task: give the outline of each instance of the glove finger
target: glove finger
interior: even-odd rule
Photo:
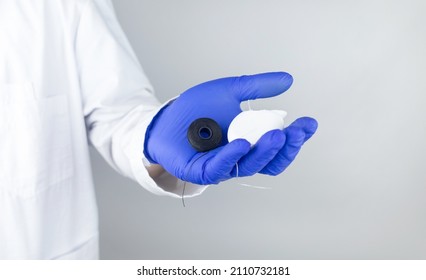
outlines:
[[[240,159],[238,163],[238,167],[235,173],[231,175],[239,177],[255,175],[257,173],[265,167],[277,154],[281,150],[285,143],[286,135],[280,130],[273,130],[264,134],[247,154]]]
[[[318,122],[314,119],[310,117],[301,117],[294,121],[290,126],[293,127],[297,127],[303,129],[303,130],[305,133],[305,142],[311,138],[312,136],[316,131],[318,127]]]
[[[286,142],[284,146],[274,159],[269,162],[259,173],[271,175],[277,175],[284,171],[290,164],[294,160],[305,140],[306,135],[303,129],[299,127],[294,126],[290,126],[284,130],[286,137]]]
[[[208,184],[213,183],[213,184],[218,183],[223,180],[231,178],[231,172],[234,168],[237,162],[245,155],[250,151],[250,143],[243,139],[236,139],[226,145],[213,157],[206,163],[203,174],[203,181]]]
[[[280,94],[284,92],[289,89],[293,82],[293,79],[291,75],[285,72],[271,72],[269,73],[265,73],[253,75],[247,75],[236,78],[235,83],[235,87],[233,90],[235,94],[237,99],[241,102],[246,100],[250,100],[259,98],[263,98],[272,97]]]

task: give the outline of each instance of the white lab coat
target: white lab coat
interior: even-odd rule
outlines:
[[[182,184],[166,172],[155,180],[150,177],[146,168],[149,164],[143,157],[143,144],[145,131],[152,118],[161,107],[116,19],[111,2],[107,0],[0,0],[0,234],[0,259],[98,259],[98,223],[97,210],[87,145],[91,143],[118,172],[137,181],[149,191],[161,195],[180,196]],[[188,184],[186,192],[189,196],[199,194],[204,188]]]

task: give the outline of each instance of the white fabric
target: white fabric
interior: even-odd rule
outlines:
[[[144,165],[143,152],[143,141],[146,128],[155,114],[161,107],[116,19],[111,2],[106,0],[0,0],[0,242],[0,259],[98,259],[98,225],[97,210],[89,159],[88,146],[89,141],[118,172],[137,181],[152,193],[178,197],[182,192],[177,179],[168,174],[163,174],[159,180],[161,186],[150,177]],[[204,188],[188,184],[186,192],[190,196],[201,193]]]

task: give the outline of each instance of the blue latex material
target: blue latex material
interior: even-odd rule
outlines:
[[[202,185],[215,184],[236,176],[238,162],[238,177],[249,176],[259,173],[271,175],[276,175],[284,171],[294,159],[302,146],[316,131],[317,123],[313,118],[305,117],[298,119],[282,131],[278,130],[271,131],[262,136],[254,146],[250,149],[250,143],[242,139],[237,139],[229,143],[226,138],[228,128],[233,118],[241,112],[240,105],[242,101],[275,96],[285,92],[291,85],[293,81],[291,74],[281,72],[273,72],[247,76],[223,78],[203,83],[189,89],[183,93],[174,101],[162,109],[154,118],[147,130],[144,151],[145,155],[150,162],[159,164],[169,172],[182,180]],[[210,118],[215,120],[222,128],[223,139],[220,147],[203,153],[197,152],[190,144],[187,138],[187,130],[190,124],[198,118]]]

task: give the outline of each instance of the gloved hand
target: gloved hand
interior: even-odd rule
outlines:
[[[144,152],[146,157],[150,162],[159,164],[169,172],[182,180],[202,185],[213,184],[235,177],[250,176],[256,173],[276,175],[284,171],[294,159],[302,146],[316,131],[317,123],[314,119],[307,117],[300,118],[283,130],[272,130],[261,137],[251,149],[249,142],[243,139],[237,139],[229,143],[226,138],[228,128],[233,118],[241,112],[240,103],[246,100],[276,96],[285,91],[291,86],[293,80],[290,74],[282,72],[274,72],[247,76],[223,78],[200,84],[186,91],[170,104],[164,107],[154,118],[146,131]],[[198,118],[210,118],[216,121],[222,129],[223,140],[220,147],[200,154],[192,147],[187,138],[187,131],[190,124]]]

